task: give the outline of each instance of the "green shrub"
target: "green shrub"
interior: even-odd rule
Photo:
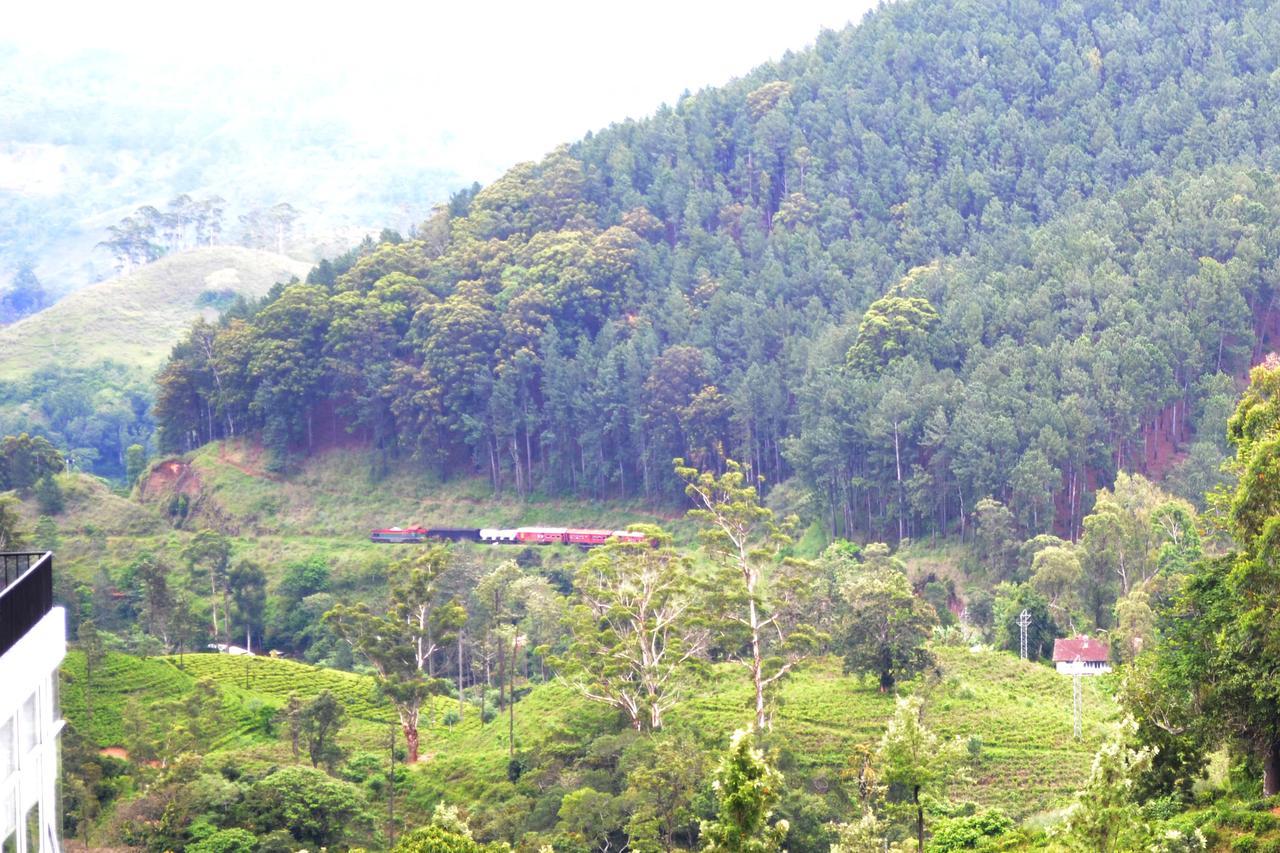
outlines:
[[[1172,819],[1182,811],[1182,803],[1177,797],[1165,796],[1151,799],[1143,805],[1143,812],[1145,817],[1150,820],[1165,821]]]
[[[433,824],[410,832],[404,836],[393,849],[393,853],[481,853],[485,848],[463,835],[449,831]]]
[[[1000,810],[987,810],[971,816],[951,818],[941,818],[935,822],[932,838],[927,849],[932,853],[947,853],[958,850],[974,849],[982,839],[1000,836],[1013,828],[1013,821]]]
[[[1252,835],[1243,835],[1234,839],[1231,843],[1230,850],[1234,853],[1257,853],[1259,847],[1257,838]]]
[[[234,828],[216,831],[196,843],[189,845],[186,849],[191,853],[254,853],[258,846],[258,838],[251,833],[241,828]]]
[[[364,809],[364,799],[359,790],[348,783],[332,779],[319,770],[303,767],[289,767],[274,772],[255,784],[246,803],[252,811],[255,826],[263,831],[287,829],[295,840],[307,844],[330,846],[340,843],[357,824],[369,822]]]

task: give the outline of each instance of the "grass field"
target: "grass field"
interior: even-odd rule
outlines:
[[[1025,663],[1008,654],[938,646],[941,676],[908,686],[927,695],[926,723],[943,737],[981,740],[968,771],[972,781],[952,791],[953,798],[1001,808],[1020,818],[1063,805],[1085,777],[1103,732],[1118,712],[1103,679],[1086,680],[1083,741],[1072,737],[1071,682],[1045,666]],[[101,747],[118,745],[123,740],[122,711],[130,696],[148,703],[183,697],[199,679],[212,679],[224,693],[228,719],[241,724],[240,737],[230,737],[218,748],[251,762],[282,760],[288,748],[284,741],[245,731],[255,703],[279,709],[293,692],[306,700],[327,689],[340,699],[351,718],[342,742],[352,751],[375,749],[385,742],[393,711],[376,697],[372,678],[264,657],[249,659],[208,654],[142,659],[112,654],[98,676],[93,721],[85,720],[82,655],[73,653],[68,661],[63,701],[67,717]],[[836,778],[858,748],[875,746],[893,709],[893,696],[880,693],[873,683],[842,675],[837,659],[818,659],[785,684],[775,716],[775,743],[784,744],[794,766],[805,778]],[[509,794],[506,717],[481,725],[476,708],[468,705],[459,724],[445,726],[445,713],[457,708],[456,700],[441,697],[423,718],[422,761],[413,774],[419,800],[428,804],[440,798],[460,802]],[[587,702],[562,684],[538,685],[516,705],[516,750],[544,748],[575,732],[600,732],[618,725],[612,712]],[[670,715],[670,725],[693,730],[708,742],[725,744],[730,733],[749,721],[749,687],[740,668],[718,666],[700,691]]]
[[[14,379],[50,363],[65,367],[89,367],[107,359],[135,368],[148,375],[158,368],[196,317],[217,318],[217,309],[201,303],[202,294],[234,293],[256,298],[264,295],[275,282],[306,276],[310,265],[280,255],[233,246],[222,246],[194,249],[172,254],[123,276],[76,291],[50,307],[0,330],[0,379]]]

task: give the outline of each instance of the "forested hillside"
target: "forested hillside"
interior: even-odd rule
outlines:
[[[4,434],[39,433],[63,450],[73,467],[121,480],[126,476],[126,450],[136,443],[140,450],[150,445],[155,427],[151,412],[154,399],[154,373],[164,362],[174,343],[185,336],[193,320],[216,321],[219,313],[240,300],[264,297],[275,283],[305,274],[307,266],[284,256],[239,247],[219,246],[182,251],[127,274],[82,290],[33,315],[0,330],[0,430]]]
[[[410,242],[387,242],[314,274],[180,345],[161,377],[157,414],[169,450],[259,430],[281,466],[313,445],[317,417],[357,432],[393,460],[451,476],[485,472],[497,490],[674,500],[671,457],[716,467],[735,457],[771,484],[798,474],[833,534],[892,539],[969,531],[976,502],[990,495],[1008,504],[1025,532],[1076,535],[1094,489],[1127,468],[1162,476],[1195,500],[1217,478],[1221,422],[1245,368],[1269,345],[1280,201],[1273,172],[1280,164],[1280,20],[1266,4],[1067,3],[909,2],[883,7],[857,28],[821,34],[814,48],[757,69],[728,87],[700,92],[644,121],[620,124],[512,170],[477,194],[461,193]]]

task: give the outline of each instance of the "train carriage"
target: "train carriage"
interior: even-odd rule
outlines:
[[[393,527],[373,530],[370,535],[370,541],[377,543],[420,543],[426,540],[429,532],[426,528],[416,527],[404,528]]]
[[[552,544],[573,545],[582,548],[592,548],[613,541],[644,543],[650,540],[642,533],[618,530],[535,526],[515,528],[428,528],[416,526],[407,528],[394,527],[372,530],[370,540],[377,543],[422,543],[432,540],[469,541],[498,545],[503,544],[545,545]]]
[[[616,535],[616,531],[599,529],[571,529],[567,530],[566,540],[569,544],[587,547],[603,545]]]
[[[516,540],[522,544],[568,544],[568,529],[563,527],[521,527],[516,530]]]

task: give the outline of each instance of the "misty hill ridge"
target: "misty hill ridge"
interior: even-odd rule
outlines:
[[[129,273],[71,294],[47,309],[0,330],[0,377],[12,379],[53,363],[65,368],[86,367],[108,359],[149,372],[161,365],[174,345],[197,318],[215,319],[220,306],[238,295],[261,298],[274,283],[305,276],[310,265],[282,255],[237,246],[202,247],[172,254]]]

